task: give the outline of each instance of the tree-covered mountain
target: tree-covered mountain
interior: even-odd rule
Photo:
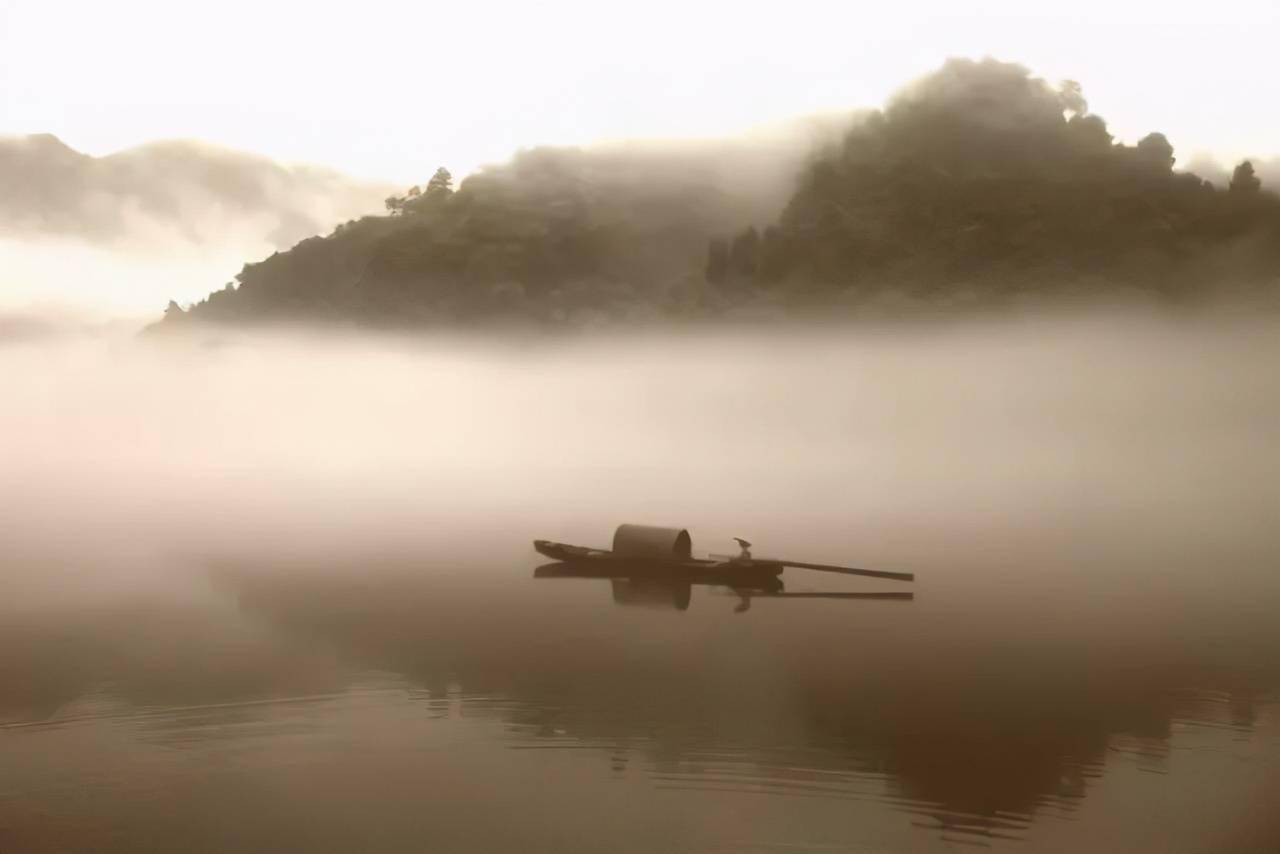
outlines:
[[[379,324],[459,323],[513,317],[552,323],[607,318],[710,316],[766,304],[778,308],[865,302],[889,293],[927,302],[999,302],[1022,294],[1093,293],[1138,288],[1163,297],[1190,298],[1225,283],[1275,288],[1280,275],[1280,198],[1262,189],[1250,163],[1241,163],[1225,188],[1175,169],[1172,144],[1155,132],[1131,146],[1117,143],[1073,82],[1052,86],[1016,64],[954,59],[894,97],[883,110],[847,119],[847,127],[801,163],[763,147],[631,150],[535,149],[467,178],[455,192],[446,169],[404,195],[387,199],[388,215],[362,218],[243,269],[235,283],[185,312],[171,303],[165,326],[201,319],[240,322],[319,320]]]
[[[1116,144],[1102,118],[1089,113],[1079,86],[1069,82],[1053,88],[1016,65],[955,60],[894,98],[887,107],[851,129],[840,145],[809,165],[779,222],[758,237],[746,235],[750,253],[730,268],[751,272],[756,287],[871,290],[891,287],[915,296],[997,295],[1078,287],[1137,286],[1169,295],[1185,295],[1225,277],[1267,282],[1280,274],[1280,198],[1263,192],[1250,162],[1240,164],[1227,187],[1216,188],[1192,173],[1174,171],[1173,147],[1163,134],[1151,133],[1132,146]]]

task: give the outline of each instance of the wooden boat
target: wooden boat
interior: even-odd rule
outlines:
[[[686,529],[623,524],[615,532],[612,549],[607,550],[543,540],[533,540],[535,550],[546,557],[577,567],[597,567],[603,577],[628,574],[685,578],[700,583],[722,583],[732,586],[735,581],[750,582],[781,575],[786,567],[901,581],[914,581],[914,574],[891,572],[773,558],[754,557],[750,551],[751,543],[736,537],[741,551],[736,555],[713,555],[703,559],[692,557],[691,539]]]

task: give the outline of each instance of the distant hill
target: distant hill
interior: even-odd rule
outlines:
[[[997,303],[1024,295],[1099,294],[1133,288],[1163,299],[1192,299],[1223,283],[1275,289],[1280,271],[1280,198],[1264,190],[1248,162],[1239,165],[1226,187],[1174,169],[1173,147],[1156,132],[1132,146],[1117,144],[1073,82],[1052,86],[1020,66],[993,61],[954,60],[896,95],[884,109],[852,118],[803,160],[785,146],[774,151],[747,143],[722,148],[627,150],[536,149],[466,179],[455,192],[447,171],[387,202],[388,214],[351,221],[241,271],[237,283],[185,311],[171,303],[164,328],[202,320],[240,323],[313,320],[380,325],[457,324],[516,317],[544,324],[712,316],[767,307],[776,311],[841,303],[859,305],[893,296],[924,304]]]
[[[0,233],[24,238],[44,237],[70,238],[96,244],[180,239],[196,243],[223,241],[228,230],[255,232],[252,236],[282,249],[331,226],[334,221],[381,209],[386,186],[359,182],[327,169],[303,166],[287,167],[263,157],[187,141],[157,142],[98,158],[75,151],[56,137],[47,135],[0,137]]]

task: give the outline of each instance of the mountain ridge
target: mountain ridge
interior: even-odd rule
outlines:
[[[609,151],[543,148],[521,151],[510,163],[476,172],[454,190],[447,170],[387,202],[388,216],[366,216],[244,268],[234,284],[185,311],[171,302],[163,328],[191,323],[332,322],[379,326],[458,325],[517,319],[552,325],[726,316],[765,307],[783,313],[837,305],[851,308],[892,299],[935,305],[994,305],[1024,298],[1105,297],[1130,290],[1163,301],[1195,302],[1229,285],[1274,292],[1280,277],[1280,198],[1263,189],[1251,162],[1240,163],[1227,187],[1216,187],[1193,173],[1174,171],[1173,145],[1158,131],[1129,146],[1116,141],[1074,82],[1051,85],[1018,64],[957,59],[901,90],[883,109],[852,115],[846,130],[797,163],[791,191],[770,219],[747,189],[749,173],[697,166],[715,180],[692,178],[661,158],[640,166]]]

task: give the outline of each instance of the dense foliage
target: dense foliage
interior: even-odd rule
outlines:
[[[328,236],[306,239],[289,251],[245,267],[233,283],[185,313],[173,306],[166,319],[198,318],[236,321],[321,319],[386,324],[451,323],[498,317],[532,318],[554,322],[643,313],[687,312],[681,301],[699,299],[702,260],[707,236],[741,224],[736,197],[711,186],[655,178],[643,170],[613,169],[611,161],[573,150],[540,149],[520,153],[511,164],[473,174],[454,192],[447,170],[440,169],[424,191],[417,188],[386,201],[389,215],[346,222]]]
[[[480,171],[454,191],[448,170],[439,169],[426,186],[387,200],[388,215],[352,221],[243,270],[234,284],[185,312],[172,305],[166,321],[319,319],[384,324],[451,323],[515,316],[542,322],[715,314],[758,305],[790,306],[865,301],[888,293],[933,303],[1001,301],[1012,296],[1137,288],[1165,297],[1185,298],[1227,281],[1274,287],[1280,268],[1280,198],[1264,191],[1250,163],[1240,164],[1226,189],[1174,168],[1173,148],[1161,133],[1152,133],[1133,146],[1116,144],[1101,117],[1090,114],[1077,84],[1049,85],[1015,64],[955,60],[896,96],[885,109],[857,119],[840,140],[810,157],[782,211],[762,221],[758,204],[731,184],[678,179],[679,173],[579,150],[539,149],[522,153],[506,166]]]
[[[777,226],[747,237],[756,257],[737,264],[760,281],[798,287],[871,289],[891,287],[919,295],[993,294],[1114,283],[1180,294],[1224,277],[1271,279],[1280,271],[1280,198],[1263,192],[1250,163],[1240,164],[1227,192],[1219,191],[1193,174],[1174,171],[1173,147],[1162,134],[1152,133],[1133,146],[1115,144],[1103,119],[1089,113],[1078,86],[1069,82],[1054,89],[1017,66],[988,62],[951,61],[939,72],[899,95],[886,109],[850,130],[840,146],[811,164]]]

